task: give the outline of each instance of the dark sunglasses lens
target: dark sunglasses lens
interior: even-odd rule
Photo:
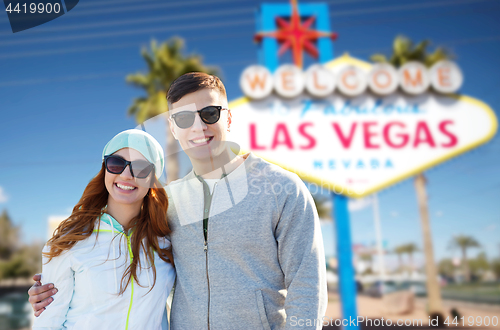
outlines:
[[[219,119],[220,114],[220,110],[219,109],[215,107],[210,106],[203,109],[202,110],[200,114],[201,118],[204,122],[208,124],[212,124],[216,123]]]
[[[151,172],[154,166],[154,165],[146,161],[133,161],[132,164],[132,170],[136,178],[146,178]]]
[[[106,167],[109,172],[115,174],[120,174],[124,169],[126,165],[125,161],[122,159],[118,157],[108,157],[106,161]]]
[[[194,112],[180,112],[175,115],[174,119],[176,123],[179,128],[188,128],[192,126],[194,122],[195,114]]]

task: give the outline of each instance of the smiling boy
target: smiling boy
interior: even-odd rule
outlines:
[[[192,162],[193,169],[187,176],[168,185],[166,189],[169,197],[168,219],[171,230],[171,237],[177,280],[171,313],[171,329],[274,329],[321,328],[320,321],[314,326],[296,326],[300,324],[311,324],[309,320],[320,320],[325,314],[327,299],[324,252],[318,216],[310,193],[298,176],[249,153],[242,155],[233,154],[234,144],[227,140],[232,118],[223,84],[217,77],[197,72],[183,75],[173,82],[168,93],[170,130]],[[30,292],[35,311],[47,305],[46,301],[36,304],[49,295],[34,295],[49,288],[33,287]]]

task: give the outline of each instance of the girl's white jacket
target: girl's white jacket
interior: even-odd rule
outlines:
[[[122,226],[106,212],[100,219],[100,227],[97,233],[97,227],[89,238],[79,242],[72,248],[47,263],[47,259],[43,257],[42,283],[53,283],[58,290],[57,294],[53,296],[54,300],[39,317],[35,319],[33,329],[138,329],[167,329],[166,310],[166,300],[172,288],[175,278],[175,271],[171,264],[162,261],[155,252],[156,282],[152,290],[148,293],[153,284],[153,271],[147,264],[142,249],[140,254],[141,267],[138,271],[139,283],[132,279],[124,293],[119,296],[121,280],[126,268],[134,257],[131,252],[130,237],[124,234]],[[165,238],[160,238],[160,246],[167,247],[171,243]],[[49,251],[46,244],[43,251]]]

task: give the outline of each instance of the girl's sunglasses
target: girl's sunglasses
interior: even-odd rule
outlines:
[[[155,169],[154,164],[147,161],[142,160],[128,161],[119,156],[115,155],[109,155],[104,157],[105,167],[108,172],[114,174],[121,174],[125,169],[128,164],[132,177],[143,179],[148,177],[150,173]]]
[[[194,122],[196,113],[198,113],[202,121],[206,124],[215,124],[220,118],[220,110],[228,110],[219,106],[208,106],[200,110],[194,111],[183,111],[173,114],[170,116],[174,121],[179,128],[184,129],[188,128],[192,126]]]

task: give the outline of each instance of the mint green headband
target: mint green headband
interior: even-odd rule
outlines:
[[[161,175],[164,167],[164,154],[163,149],[156,139],[149,134],[141,130],[135,129],[130,129],[119,133],[108,142],[104,148],[102,155],[102,160],[105,156],[110,155],[119,150],[125,148],[131,148],[140,152],[147,160],[155,165],[155,174],[158,179]]]

